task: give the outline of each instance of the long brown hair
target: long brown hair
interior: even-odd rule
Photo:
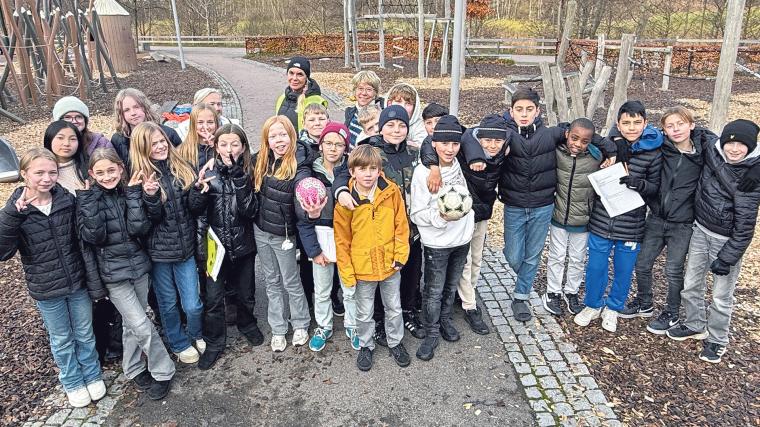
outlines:
[[[157,177],[161,178],[161,172],[157,166],[151,161],[150,157],[152,136],[157,132],[161,134],[166,141],[168,149],[168,155],[167,160],[170,172],[174,179],[178,180],[181,184],[183,190],[188,190],[194,183],[196,175],[192,167],[186,162],[179,157],[176,150],[163,130],[158,124],[151,122],[143,122],[134,128],[132,134],[129,154],[131,166],[131,175],[142,172],[146,180],[154,171]],[[165,190],[161,186],[162,200],[166,199]]]
[[[253,173],[254,191],[260,191],[265,176],[270,175],[279,180],[287,180],[295,178],[297,167],[297,162],[295,157],[296,151],[296,131],[289,119],[283,115],[276,115],[267,119],[263,126],[261,136],[261,143]],[[285,129],[288,134],[290,140],[290,144],[287,151],[283,156],[280,166],[275,170],[269,171],[269,157],[271,151],[268,140],[270,128],[277,123],[281,124]]]
[[[130,137],[132,131],[131,127],[124,118],[123,112],[123,103],[125,98],[129,97],[135,100],[135,102],[141,106],[145,114],[145,122],[150,122],[159,123],[160,118],[158,116],[151,108],[151,103],[145,94],[140,90],[133,88],[124,88],[117,95],[114,102],[114,130],[119,133],[125,136]]]
[[[193,107],[190,114],[189,131],[185,141],[177,147],[177,152],[180,157],[192,165],[202,167],[202,165],[198,165],[199,161],[199,147],[201,143],[201,139],[196,130],[198,116],[205,111],[211,112],[214,118],[217,131],[220,125],[219,117],[215,109],[204,103],[200,103]]]
[[[240,126],[230,123],[228,123],[217,130],[214,136],[214,140],[217,142],[222,135],[231,134],[238,136],[244,149],[243,153],[240,156],[244,156],[243,165],[243,170],[246,175],[252,175],[253,173],[252,154],[247,136],[244,131]],[[216,155],[219,156],[218,152]]]

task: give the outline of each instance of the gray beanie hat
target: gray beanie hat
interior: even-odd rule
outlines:
[[[85,103],[75,96],[65,96],[57,101],[53,108],[52,117],[53,121],[61,119],[66,113],[74,111],[80,113],[87,119],[89,119],[89,109]]]

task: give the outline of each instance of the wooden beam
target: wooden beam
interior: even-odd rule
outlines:
[[[603,133],[610,129],[616,119],[618,109],[627,99],[627,90],[629,81],[630,67],[629,58],[632,53],[635,34],[623,34],[622,41],[622,46],[618,60],[615,82],[613,98],[610,104]]]
[[[564,62],[572,35],[576,12],[577,8],[577,4],[576,0],[570,0],[567,5],[566,11],[565,22],[563,28],[562,37],[560,41],[560,45],[556,60],[557,65],[561,67],[563,66]]]
[[[597,41],[597,46],[596,61],[594,75],[594,80],[599,80],[600,76],[602,70],[605,65],[604,61],[605,45],[605,41],[606,37],[605,34],[599,34]]]
[[[586,113],[586,118],[592,119],[598,107],[601,100],[608,81],[609,81],[612,71],[612,67],[605,65],[602,69],[599,76],[596,80],[587,102]]]
[[[584,116],[584,110],[582,90],[579,77],[577,76],[572,76],[567,78],[567,87],[568,85],[571,101],[571,108],[569,111],[570,115],[569,120],[573,120]]]
[[[541,70],[545,104],[547,119],[549,126],[556,126],[558,122],[557,117],[554,111],[554,89],[551,72],[548,63],[544,62],[538,64]]]
[[[553,84],[555,100],[557,105],[558,117],[561,122],[567,122],[570,118],[570,113],[567,101],[567,92],[565,82],[562,76],[562,69],[558,66],[551,66],[550,68],[552,76],[552,84]]]
[[[586,86],[588,80],[593,70],[594,66],[594,61],[587,61],[584,65],[579,77],[579,82],[580,90],[584,90]]]
[[[669,84],[672,62],[672,46],[670,46],[668,52],[666,52],[665,57],[663,71],[661,90],[665,91],[669,90]]]
[[[732,84],[742,26],[742,15],[745,5],[745,0],[734,0],[728,2],[723,42],[710,114],[710,129],[719,135],[726,122],[729,108]]]

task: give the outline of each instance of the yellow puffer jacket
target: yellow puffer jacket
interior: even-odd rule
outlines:
[[[338,269],[342,282],[349,287],[355,286],[358,280],[367,281],[379,281],[389,278],[396,270],[393,266],[401,266],[407,262],[409,254],[409,226],[403,198],[397,185],[387,180],[381,175],[378,181],[378,193],[373,202],[361,200],[355,210],[351,211],[336,204],[334,212],[334,228]],[[354,178],[349,183],[349,190],[356,201],[360,199],[354,188]]]

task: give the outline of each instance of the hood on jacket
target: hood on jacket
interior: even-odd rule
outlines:
[[[478,134],[478,128],[472,128],[466,130],[462,136],[460,150],[465,150],[465,147],[469,144],[476,144],[482,152],[485,159],[494,162],[499,163],[503,157],[505,157],[508,152],[509,144],[509,140],[506,140],[500,152],[495,156],[491,156],[484,150],[480,144]],[[468,158],[472,158],[469,155]],[[472,145],[473,147],[476,145]]]
[[[746,157],[738,163],[734,163],[733,165],[740,165],[744,164],[749,165],[753,165],[756,163],[760,162],[760,145],[758,145],[753,151],[748,153]],[[720,139],[717,139],[714,144],[714,145],[725,162],[728,163],[728,162],[723,149],[721,146]]]
[[[404,83],[411,87],[415,95],[415,103],[409,122],[409,129],[407,137],[407,141],[410,141],[412,146],[419,147],[427,136],[428,136],[424,126],[424,121],[422,118],[422,111],[419,94],[417,90],[414,86]],[[400,83],[393,86],[387,93],[385,97],[385,106],[389,105],[390,100],[388,96]]]
[[[645,151],[651,151],[660,147],[663,143],[664,137],[661,131],[650,124],[647,124],[638,140],[630,146],[631,150],[633,153]]]

